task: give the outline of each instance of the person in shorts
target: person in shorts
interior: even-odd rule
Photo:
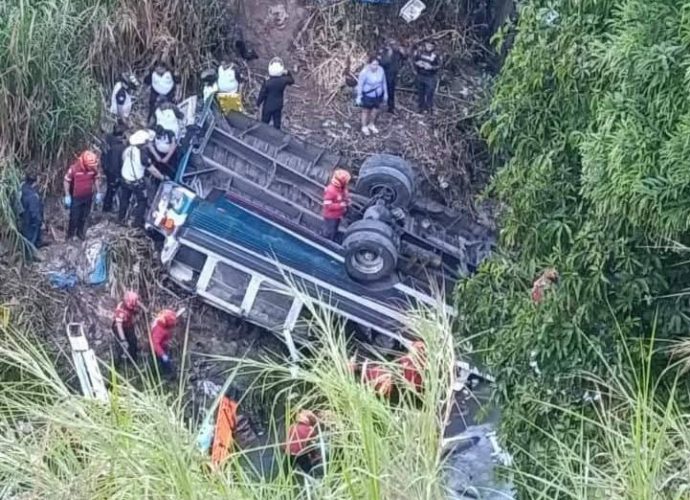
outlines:
[[[362,108],[361,123],[361,130],[364,135],[368,136],[372,133],[376,134],[380,132],[374,124],[378,115],[380,106],[388,101],[388,95],[386,78],[384,70],[381,66],[378,58],[376,54],[370,54],[368,58],[368,64],[364,67],[359,75],[356,92],[356,104]]]

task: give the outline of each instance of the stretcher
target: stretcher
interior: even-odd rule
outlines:
[[[211,454],[211,460],[214,467],[219,467],[226,461],[232,449],[234,442],[234,431],[236,427],[237,419],[237,411],[238,403],[225,396],[221,400],[217,413],[216,422]]]

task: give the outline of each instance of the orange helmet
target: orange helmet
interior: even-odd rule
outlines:
[[[129,290],[125,292],[123,300],[125,307],[132,310],[137,308],[139,301],[139,295],[133,291]]]
[[[373,387],[379,397],[386,398],[390,397],[393,387],[393,379],[391,374],[387,373],[377,378],[373,383]]]
[[[331,184],[339,187],[343,187],[347,186],[351,179],[351,174],[347,170],[341,169],[336,169],[334,172],[331,180]]]
[[[87,150],[81,154],[79,158],[83,166],[88,169],[93,170],[97,168],[99,164],[99,160],[97,155],[93,151]]]
[[[170,328],[176,326],[177,322],[177,316],[176,312],[170,309],[164,309],[157,315],[156,321],[165,327]]]

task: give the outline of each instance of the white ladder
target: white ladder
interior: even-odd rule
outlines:
[[[82,391],[83,395],[88,398],[106,402],[109,400],[108,393],[93,350],[89,348],[88,342],[84,333],[83,323],[69,323],[66,328],[72,351],[72,357]]]

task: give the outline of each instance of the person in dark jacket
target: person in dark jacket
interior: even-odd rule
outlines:
[[[43,221],[44,212],[44,208],[42,199],[36,188],[36,176],[27,173],[24,182],[21,187],[21,197],[20,199],[22,211],[21,218],[21,232],[24,237],[34,248],[38,248],[42,245],[41,236],[41,229]]]
[[[271,60],[268,68],[269,78],[265,80],[262,86],[257,99],[257,106],[262,107],[261,120],[265,123],[273,122],[273,126],[277,129],[281,129],[282,112],[284,101],[284,92],[287,86],[294,84],[294,79],[290,72],[286,70],[281,59],[275,58]]]
[[[395,94],[397,82],[397,77],[406,56],[406,52],[396,39],[391,39],[381,51],[379,58],[381,67],[384,69],[388,93],[388,112],[395,113]]]
[[[440,56],[435,52],[435,43],[428,41],[424,44],[423,50],[414,52],[414,64],[417,74],[418,107],[420,113],[431,112],[433,107],[433,100],[437,82],[437,76],[441,66]]]
[[[103,154],[103,168],[107,183],[103,206],[103,212],[111,212],[114,200],[119,187],[122,166],[122,156],[126,146],[125,138],[124,136],[126,128],[122,122],[118,122],[114,127],[112,133],[106,135],[104,140],[105,146]]]

